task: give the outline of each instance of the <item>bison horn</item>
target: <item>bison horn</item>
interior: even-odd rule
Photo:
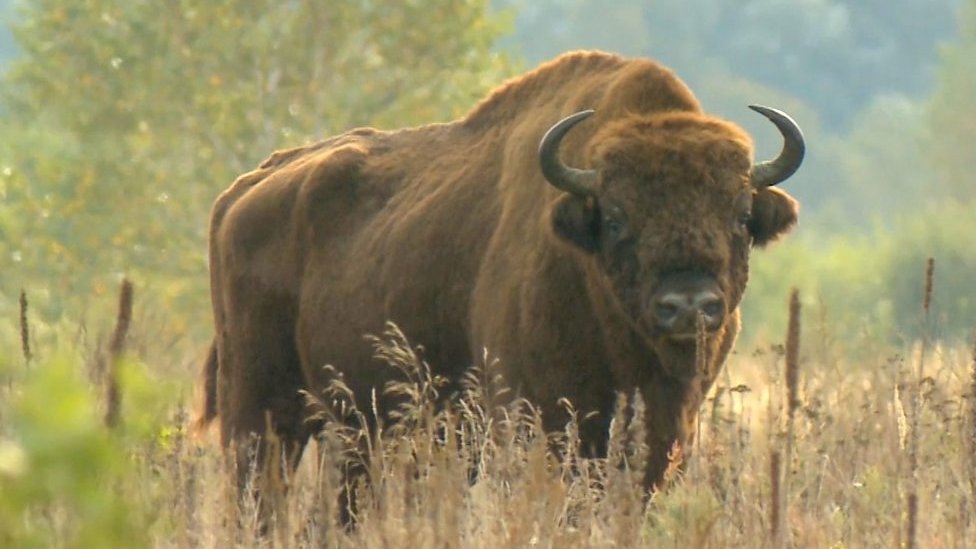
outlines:
[[[749,108],[763,115],[776,125],[784,139],[784,145],[778,157],[773,160],[756,163],[752,169],[752,184],[758,188],[763,188],[773,186],[789,178],[801,165],[805,152],[805,146],[802,131],[794,120],[784,112],[771,108],[758,105],[750,105]]]
[[[569,167],[562,163],[559,158],[559,149],[562,139],[574,126],[594,113],[594,110],[584,110],[563,118],[549,129],[543,137],[539,146],[539,158],[541,170],[544,176],[553,186],[571,194],[582,197],[588,197],[594,195],[593,182],[596,176],[596,170],[585,170]]]

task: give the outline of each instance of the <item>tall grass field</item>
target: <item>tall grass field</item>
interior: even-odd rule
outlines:
[[[462,395],[448,408],[434,406],[437,384],[408,341],[393,325],[375,338],[377,352],[412,381],[389,388],[409,396],[402,420],[375,437],[347,428],[329,427],[308,447],[297,471],[266,535],[256,536],[256,502],[244,501],[242,515],[216,432],[191,433],[196,373],[204,349],[195,343],[165,337],[165,313],[140,309],[139,287],[123,284],[115,312],[70,325],[47,325],[32,318],[29,295],[21,296],[21,319],[0,340],[6,351],[0,361],[0,548],[111,547],[562,548],[566,547],[741,548],[955,548],[976,547],[976,357],[970,343],[940,341],[931,335],[939,316],[930,309],[934,274],[929,262],[919,306],[919,335],[902,343],[868,342],[845,346],[822,334],[817,308],[796,291],[782,297],[788,320],[769,341],[740,342],[701,409],[699,435],[693,447],[681,451],[685,469],[672,471],[670,487],[653,494],[645,506],[638,473],[643,454],[641,414],[626,422],[620,412],[612,424],[609,455],[600,461],[580,457],[572,422],[560,434],[543,433],[538,413],[527,403],[515,403],[500,414],[485,408],[487,384],[476,366]],[[345,529],[339,519],[340,469],[352,459],[367,467],[373,483],[359,487],[355,527]]]

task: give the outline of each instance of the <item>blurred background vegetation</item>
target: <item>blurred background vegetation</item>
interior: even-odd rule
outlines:
[[[125,274],[137,284],[143,309],[158,309],[165,333],[200,346],[211,336],[205,235],[209,208],[218,192],[273,151],[364,124],[389,128],[455,118],[505,78],[572,48],[597,48],[658,58],[691,84],[707,110],[740,123],[756,137],[759,157],[775,155],[780,139],[767,123],[744,108],[749,102],[775,105],[790,111],[806,130],[810,147],[807,165],[784,186],[802,201],[801,225],[792,237],[754,256],[754,275],[747,298],[745,340],[780,336],[788,287],[799,285],[831,338],[855,346],[864,339],[912,339],[917,333],[925,257],[936,257],[938,333],[947,338],[965,338],[976,322],[972,277],[976,270],[976,183],[976,0],[745,0],[733,3],[707,0],[498,0],[362,1],[176,0],[159,3],[136,0],[0,0],[0,263],[0,313],[14,319],[19,289],[26,288],[39,323],[79,323]]]

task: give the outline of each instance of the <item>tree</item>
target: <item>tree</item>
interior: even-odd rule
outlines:
[[[15,56],[16,52],[16,46],[12,36],[8,30],[8,26],[13,17],[13,2],[10,0],[0,0],[0,71],[5,67],[9,59]]]
[[[851,131],[841,138],[830,139],[821,145],[828,157],[838,167],[844,190],[835,196],[828,192],[825,207],[838,218],[833,225],[847,230],[864,231],[880,224],[888,228],[893,227],[896,221],[901,221],[899,214],[915,211],[946,195],[937,186],[933,185],[931,172],[920,149],[925,140],[924,114],[925,102],[895,95],[878,97],[852,120]]]
[[[491,50],[504,22],[486,10],[486,0],[364,1],[337,2],[250,0],[34,0],[24,3],[14,33],[23,53],[5,76],[1,109],[11,114],[0,148],[0,192],[7,198],[0,214],[0,252],[16,262],[16,277],[7,272],[6,285],[40,280],[61,296],[106,286],[123,271],[152,284],[167,299],[201,305],[206,285],[206,230],[209,207],[219,191],[274,150],[361,125],[390,127],[449,119],[462,112],[509,71],[507,59]]]
[[[936,174],[941,176],[938,184],[960,199],[976,201],[976,188],[973,167],[976,163],[976,91],[976,0],[968,0],[960,12],[958,21],[959,31],[958,41],[944,48],[938,72],[937,87],[930,106],[928,120],[930,140],[927,150]]]

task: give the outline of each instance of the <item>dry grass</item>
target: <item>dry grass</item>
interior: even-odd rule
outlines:
[[[281,502],[272,535],[260,540],[250,534],[256,521],[256,502],[247,502],[243,526],[234,519],[236,497],[214,434],[197,441],[187,437],[188,411],[174,401],[164,436],[129,449],[137,485],[152,486],[143,493],[119,493],[119,498],[149,499],[154,512],[148,527],[152,547],[677,547],[970,547],[976,540],[976,398],[976,348],[946,346],[930,339],[854,361],[852,353],[799,348],[800,301],[794,295],[785,345],[769,345],[734,354],[702,409],[701,432],[683,475],[643,506],[637,465],[643,458],[641,417],[625,422],[621,413],[612,424],[609,458],[586,461],[575,450],[577,436],[573,424],[557,435],[542,433],[539,414],[526,402],[516,402],[499,413],[486,409],[486,392],[496,389],[475,370],[455,405],[443,410],[433,404],[439,384],[395,328],[374,340],[378,353],[409,380],[386,388],[405,397],[400,422],[376,439],[334,422],[308,449],[296,475],[285,480],[293,488]],[[351,465],[365,467],[373,483],[357,487],[356,529],[339,527],[340,470]],[[138,323],[134,323],[133,348],[140,348]],[[345,410],[349,414],[369,415],[371,411]]]
[[[611,456],[605,461],[585,461],[572,452],[573,428],[556,438],[544,436],[536,413],[525,402],[511,408],[498,426],[478,401],[475,387],[452,412],[438,412],[419,400],[408,426],[371,443],[371,454],[361,457],[376,483],[361,490],[357,529],[348,532],[338,528],[335,502],[343,460],[350,457],[339,449],[350,434],[329,430],[307,453],[284,506],[284,519],[266,545],[277,547],[764,547],[893,547],[902,545],[906,492],[912,483],[904,469],[897,389],[901,365],[897,358],[880,357],[872,364],[839,363],[836,371],[806,361],[798,386],[791,453],[783,453],[779,428],[788,398],[780,388],[784,357],[779,349],[733,358],[724,382],[705,405],[701,439],[686,472],[670,490],[656,495],[646,511],[641,504],[638,478],[627,465],[639,458],[640,448],[630,447],[635,429],[615,421]],[[974,538],[971,458],[972,430],[967,420],[970,357],[960,350],[932,346],[927,366],[932,375],[924,386],[918,409],[917,500],[925,514],[913,534],[922,547],[966,547]],[[261,545],[238,529],[229,516],[234,493],[222,473],[218,450],[210,441],[200,446],[183,441],[168,455],[158,455],[158,466],[176,487],[167,506],[179,528],[158,530],[155,541],[161,547]],[[770,476],[770,455],[782,465],[781,476]],[[562,450],[558,459],[550,449],[554,445]]]

